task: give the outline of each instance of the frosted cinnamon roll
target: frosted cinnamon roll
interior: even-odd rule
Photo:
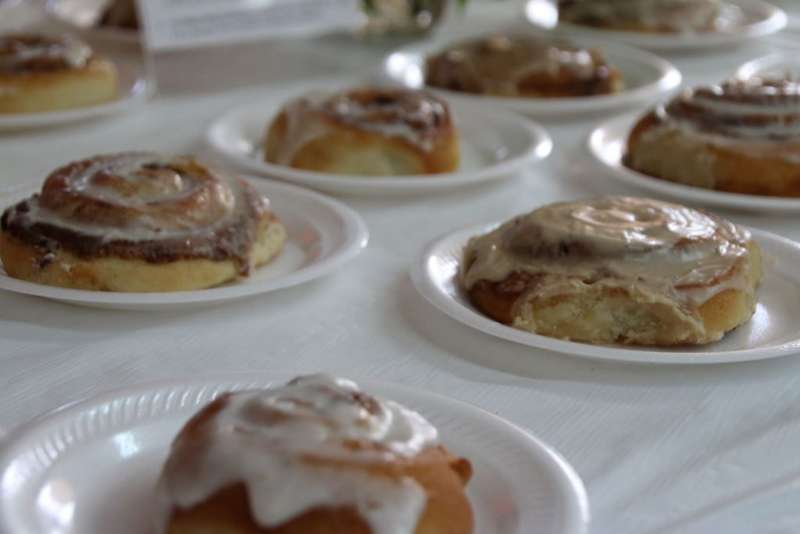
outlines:
[[[463,489],[472,474],[469,461],[453,456],[438,440],[437,430],[419,414],[395,402],[375,397],[361,391],[354,382],[325,375],[302,376],[282,387],[225,394],[196,414],[177,435],[162,471],[158,491],[161,513],[157,518],[157,533],[192,534],[219,532],[230,534],[470,534],[474,528],[471,508]]]
[[[630,134],[625,162],[632,169],[662,179],[709,189],[737,193],[772,196],[800,197],[800,84],[797,80],[753,78],[745,81],[735,80],[714,86],[689,89],[665,105],[661,105],[640,119]]]
[[[623,82],[620,72],[609,64],[599,49],[582,48],[562,41],[518,34],[514,35],[496,35],[457,43],[428,58],[426,64],[426,82],[429,86],[455,91],[477,94],[508,97],[576,97],[609,94],[622,90]]]
[[[558,0],[560,21],[612,30],[667,33],[692,33],[729,31],[741,24],[743,16],[741,9],[722,0]]]
[[[464,252],[461,281],[475,307],[493,319],[533,333],[584,342],[666,346],[704,344],[721,339],[724,334],[749,320],[756,306],[756,289],[761,277],[760,250],[748,231],[716,216],[671,203],[631,197],[607,197],[588,200],[552,204],[515,218],[487,234],[471,239]]]
[[[28,34],[0,35],[0,114],[43,112],[88,106],[113,100],[117,95],[117,70],[111,62],[94,54],[90,46],[71,38]]]
[[[172,157],[149,153],[123,153],[95,157],[71,163],[54,171],[45,181],[41,192],[6,209],[0,220],[0,258],[9,276],[43,284],[82,289],[133,292],[179,291],[211,287],[249,274],[254,267],[265,263],[278,254],[286,238],[285,230],[271,210],[268,201],[241,179],[209,168],[186,156]]]
[[[264,142],[264,154],[267,162],[318,172],[367,176],[384,176],[430,174],[454,171],[458,167],[459,157],[458,137],[447,103],[425,92],[396,88],[363,87],[332,94],[311,94],[288,102],[269,125]]]
[[[139,25],[138,14],[134,0],[112,0],[107,6],[103,12],[98,22],[99,26],[122,28],[132,30],[139,30]]]

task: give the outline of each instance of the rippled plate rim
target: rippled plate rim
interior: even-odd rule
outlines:
[[[271,116],[264,118],[264,127],[279,110],[289,95],[307,92],[320,87],[316,84],[299,84],[294,92],[290,87],[248,103],[237,105],[223,113],[211,123],[206,132],[206,143],[213,152],[232,164],[249,172],[328,192],[366,194],[397,193],[421,193],[465,186],[476,183],[504,179],[531,164],[545,159],[552,153],[553,141],[546,129],[538,123],[502,110],[487,110],[477,106],[450,102],[454,115],[458,121],[458,115],[485,118],[485,124],[503,124],[503,128],[512,128],[526,136],[526,147],[511,157],[478,169],[431,175],[408,175],[392,177],[369,177],[332,174],[301,170],[261,161],[252,154],[231,146],[222,139],[226,129],[237,133],[239,139],[246,140],[249,144],[258,143],[258,139],[250,139],[241,128],[242,116],[252,113],[254,108],[262,111],[271,110]]]
[[[660,72],[660,76],[649,83],[616,94],[579,97],[547,98],[507,98],[468,94],[424,85],[424,89],[429,90],[445,98],[477,105],[496,106],[509,110],[541,117],[570,116],[632,106],[638,103],[654,100],[678,88],[682,80],[681,72],[669,61],[649,52],[616,42],[591,36],[575,36],[574,40],[585,46],[600,46],[609,56],[609,61],[620,64],[619,58],[631,64],[636,62],[638,69],[645,65]],[[471,37],[467,35],[452,39],[435,39],[402,47],[388,54],[382,64],[382,75],[396,83],[408,86],[404,81],[394,74],[388,64],[392,57],[397,55],[414,57],[424,59],[428,54],[440,51],[443,47]]]
[[[4,272],[0,273],[0,290],[66,302],[77,305],[118,307],[142,310],[186,306],[193,304],[213,304],[250,297],[299,285],[332,273],[359,254],[366,247],[369,237],[366,224],[358,213],[343,203],[319,193],[285,183],[244,176],[260,193],[269,196],[270,190],[310,200],[337,217],[341,222],[340,230],[343,243],[325,257],[288,274],[267,279],[272,283],[259,285],[251,284],[232,284],[201,290],[148,293],[94,291],[56,287],[11,278]],[[15,188],[0,193],[0,201],[9,196],[12,203],[39,190],[28,188]],[[1,209],[6,208],[5,201]]]
[[[477,310],[454,298],[430,276],[427,264],[432,258],[444,256],[440,249],[459,243],[465,244],[470,237],[486,234],[503,223],[497,222],[453,231],[436,239],[427,245],[411,269],[411,278],[419,293],[433,306],[460,323],[495,337],[520,344],[549,351],[588,359],[647,364],[716,364],[755,361],[792,355],[800,352],[800,331],[793,340],[764,347],[721,351],[692,352],[667,349],[659,351],[620,345],[595,345],[553,338],[524,331],[501,324],[485,316]],[[761,244],[765,243],[790,253],[800,262],[800,244],[770,232],[749,228],[754,238]],[[800,287],[800,274],[789,281]],[[773,269],[767,266],[764,277]]]
[[[556,31],[572,36],[583,35],[609,39],[648,49],[659,50],[690,50],[736,44],[776,33],[783,29],[788,23],[788,17],[785,11],[779,7],[761,0],[727,0],[727,2],[738,6],[749,5],[762,9],[763,17],[757,20],[753,20],[741,27],[739,31],[731,32],[711,32],[687,34],[664,35],[641,32],[610,30],[606,30],[562,22],[556,27]]]
[[[222,392],[268,386],[277,382],[282,383],[297,375],[281,372],[259,371],[254,373],[227,373],[189,379],[170,379],[121,388],[67,404],[39,416],[17,428],[0,450],[0,481],[5,480],[12,462],[30,453],[33,448],[49,451],[47,460],[35,459],[39,463],[23,481],[38,488],[38,480],[69,450],[95,438],[149,422],[156,423],[163,418],[179,415],[187,417]],[[464,422],[471,422],[481,434],[519,447],[529,462],[550,475],[545,490],[551,499],[560,503],[562,510],[551,519],[562,527],[541,534],[587,534],[590,519],[588,497],[582,481],[571,465],[554,449],[526,429],[470,403],[409,386],[355,378],[365,390],[410,405],[421,412],[438,413],[453,420],[445,426],[453,433],[464,427]],[[6,513],[0,514],[0,530],[11,529],[25,520],[15,498],[25,488],[24,483],[14,492],[2,492],[0,502]],[[537,481],[520,477],[513,482],[533,489]],[[525,502],[518,501],[522,520],[535,518],[526,516]],[[164,436],[165,450],[174,435]],[[483,459],[496,459],[489,449]],[[506,465],[508,473],[515,473],[515,468]],[[525,471],[516,464],[516,473]],[[92,427],[97,418],[103,419]]]

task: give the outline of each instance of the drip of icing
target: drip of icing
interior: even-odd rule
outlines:
[[[669,31],[686,33],[706,31],[726,31],[740,25],[743,16],[739,7],[727,5],[719,0],[559,0],[560,16],[568,21],[614,27],[627,24],[637,24],[655,30],[665,29]]]
[[[172,510],[195,506],[229,485],[241,482],[246,487],[254,520],[263,527],[275,527],[315,507],[354,507],[376,534],[412,533],[426,504],[425,492],[412,479],[382,476],[369,470],[369,466],[396,459],[408,459],[438,442],[437,430],[420,415],[394,402],[363,394],[355,383],[325,375],[313,375],[299,378],[282,387],[231,394],[217,401],[219,410],[205,417],[202,411],[177,438],[159,484],[159,497],[164,512],[158,525],[162,532]]]
[[[445,104],[431,95],[399,89],[358,89],[340,93],[332,94],[312,93],[287,103],[283,109],[287,119],[286,135],[279,152],[274,159],[275,164],[290,165],[296,154],[304,145],[333,131],[336,123],[362,130],[402,139],[412,145],[426,152],[433,150],[436,129],[449,122],[449,113]]]
[[[587,282],[631,289],[668,297],[684,304],[699,305],[728,288],[746,289],[748,277],[743,259],[748,253],[749,232],[727,221],[683,206],[653,200],[624,197],[605,197],[586,201],[552,204],[510,221],[489,234],[472,239],[466,247],[463,280],[468,289],[481,280],[499,282],[515,272],[550,275],[536,290],[538,297],[558,294],[565,277],[573,277]]]
[[[58,38],[30,35],[8,35],[0,37],[0,72],[21,72],[66,69],[78,69],[84,67],[93,54],[92,49],[86,44],[71,38]]]

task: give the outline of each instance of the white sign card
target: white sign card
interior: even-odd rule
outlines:
[[[338,29],[354,28],[363,23],[364,17],[361,7],[362,0],[137,0],[140,17],[143,23],[145,44],[151,51],[179,50],[214,45],[221,45],[277,37],[308,36]]]

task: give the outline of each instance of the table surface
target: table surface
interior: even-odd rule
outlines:
[[[504,182],[443,193],[401,198],[342,198],[366,219],[372,242],[357,260],[322,281],[229,305],[176,313],[115,312],[87,309],[9,293],[0,294],[0,429],[11,434],[16,425],[67,402],[123,386],[166,378],[198,376],[229,371],[329,372],[395,382],[434,391],[480,406],[526,428],[559,450],[570,461],[587,485],[593,517],[592,533],[745,532],[800,532],[800,358],[711,366],[653,366],[604,363],[545,352],[494,339],[451,320],[427,304],[412,287],[408,269],[427,241],[452,229],[503,218],[547,202],[602,193],[636,193],[592,171],[581,144],[600,117],[544,122],[555,139],[555,151],[548,161]],[[227,108],[264,92],[264,85],[220,92],[164,95],[130,114],[61,128],[0,134],[0,188],[22,185],[38,186],[48,171],[65,162],[91,154],[138,148],[177,152],[202,151],[201,137],[209,121]],[[383,51],[380,46],[360,47],[335,40],[329,43],[295,43],[288,51],[298,59],[275,76],[275,85],[292,78],[337,74],[357,79],[375,71]],[[800,51],[800,38],[790,32],[740,47],[669,57],[683,72],[687,83],[719,81],[745,61],[779,49]],[[732,220],[800,240],[797,217],[721,212]],[[503,24],[514,17],[514,10],[481,7],[463,19],[449,22],[448,28]],[[38,19],[20,11],[17,21]]]

